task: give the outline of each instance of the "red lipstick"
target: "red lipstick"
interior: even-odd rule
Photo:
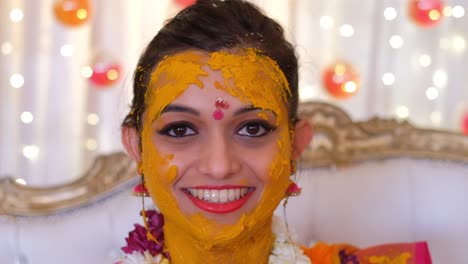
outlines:
[[[253,188],[249,188],[248,192],[242,197],[233,201],[229,201],[221,203],[216,203],[197,198],[190,194],[191,193],[187,190],[184,191],[188,197],[196,206],[202,210],[212,213],[219,214],[225,214],[233,212],[242,207],[246,203],[253,193],[255,189]],[[190,189],[216,190],[220,190],[239,189],[245,188],[245,186],[236,186],[228,185],[230,186],[224,185],[226,186],[197,186]]]

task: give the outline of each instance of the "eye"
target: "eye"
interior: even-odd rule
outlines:
[[[238,135],[252,137],[260,137],[265,135],[273,131],[276,127],[273,126],[266,122],[262,120],[263,121],[250,121],[242,125],[236,132]]]
[[[165,127],[158,131],[159,134],[164,135],[171,137],[175,137],[177,138],[181,137],[192,136],[197,134],[199,133],[188,124],[184,123],[174,123],[172,124],[166,125]]]

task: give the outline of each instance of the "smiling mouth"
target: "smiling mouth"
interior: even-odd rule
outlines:
[[[184,188],[182,189],[188,197],[198,208],[211,213],[223,214],[232,212],[238,209],[244,205],[255,191],[255,187],[233,186],[200,186],[198,187]]]

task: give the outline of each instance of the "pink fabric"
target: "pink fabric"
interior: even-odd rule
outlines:
[[[418,242],[416,243],[415,244],[415,254],[414,252],[415,258],[415,264],[432,264],[432,263],[429,251],[428,246],[426,242]]]

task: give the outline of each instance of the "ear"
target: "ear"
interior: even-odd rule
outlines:
[[[308,121],[304,120],[299,120],[296,124],[295,126],[294,135],[293,150],[292,157],[294,160],[298,159],[304,150],[309,144],[311,141],[313,133],[311,124]]]
[[[142,162],[141,161],[140,141],[138,133],[136,129],[137,128],[123,126],[125,127],[122,127],[121,140],[125,148],[127,153],[138,163]]]

